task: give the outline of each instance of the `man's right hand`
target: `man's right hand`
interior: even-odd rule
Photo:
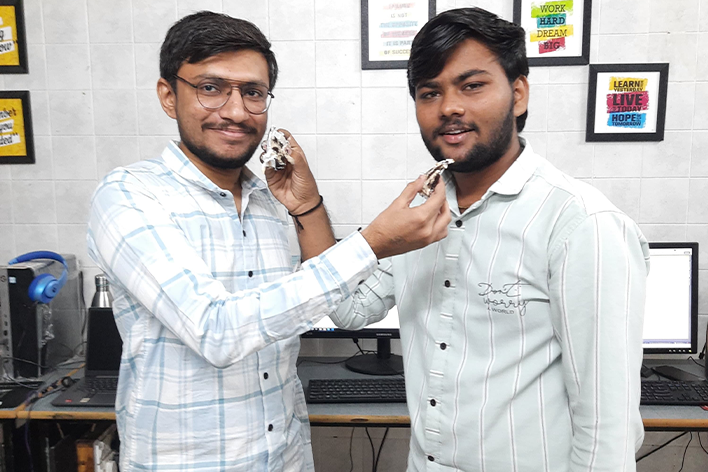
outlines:
[[[445,186],[443,179],[439,179],[434,191],[430,198],[420,206],[410,208],[410,204],[424,185],[426,177],[423,175],[413,182],[409,183],[399,197],[373,221],[368,227],[361,231],[362,236],[366,239],[378,259],[404,253],[427,246],[446,237],[451,217],[445,194]]]

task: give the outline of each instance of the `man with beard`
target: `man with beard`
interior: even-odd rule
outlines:
[[[395,303],[398,307],[411,429],[408,471],[562,472],[575,471],[635,471],[635,453],[644,438],[639,408],[642,325],[649,248],[637,225],[593,188],[560,172],[532,150],[530,144],[517,134],[524,128],[529,94],[528,70],[523,29],[479,8],[445,11],[426,24],[414,39],[408,66],[408,80],[422,137],[435,160],[454,159],[443,176],[453,220],[447,238],[422,249],[382,261],[379,269],[330,317],[341,327],[352,329],[380,320]]]
[[[269,188],[245,167],[264,134],[278,67],[268,41],[252,23],[213,13],[201,12],[185,17],[170,28],[161,49],[157,92],[164,111],[178,123],[180,142],[170,142],[159,158],[116,169],[103,178],[92,200],[88,236],[89,254],[110,280],[114,296],[113,311],[123,342],[116,410],[121,444],[121,470],[240,471],[313,471],[308,417],[295,365],[299,350],[299,336],[327,314],[377,268],[377,259],[424,246],[445,237],[450,218],[442,184],[424,206],[408,207],[425,180],[421,179],[408,185],[400,197],[368,227],[335,244],[331,226],[303,152],[288,132],[294,162],[282,170],[265,172]],[[296,217],[303,263],[301,269],[293,274],[285,211]]]

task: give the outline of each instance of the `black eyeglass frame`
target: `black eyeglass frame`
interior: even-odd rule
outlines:
[[[199,97],[199,84],[210,79],[204,79],[197,84],[196,85],[177,75],[174,75],[174,78],[179,80],[195,89],[197,99],[201,106],[206,109],[211,111],[215,111],[220,109],[227,104],[231,96],[232,91],[228,93],[225,102],[217,107],[208,107],[203,104]],[[241,94],[243,105],[245,110],[254,115],[261,115],[267,112],[272,101],[275,97],[269,89],[266,94],[271,98],[266,100],[266,105],[264,110],[260,112],[254,112],[250,110],[243,99],[243,95]],[[239,85],[234,85],[228,80],[219,78],[219,80],[229,83],[231,87],[231,91],[235,88],[241,90]]]

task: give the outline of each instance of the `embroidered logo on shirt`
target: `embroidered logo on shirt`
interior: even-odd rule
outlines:
[[[521,281],[502,285],[498,290],[491,283],[477,283],[483,289],[478,295],[483,298],[483,302],[488,305],[492,312],[504,314],[514,314],[518,313],[520,316],[524,316],[526,312],[526,307],[529,301],[521,299],[520,291]]]

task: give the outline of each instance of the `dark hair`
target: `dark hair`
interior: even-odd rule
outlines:
[[[494,14],[479,8],[461,8],[446,11],[437,15],[422,27],[413,40],[408,65],[408,85],[411,96],[415,99],[415,86],[423,81],[432,79],[440,74],[450,56],[459,44],[468,39],[474,39],[486,46],[496,57],[511,84],[520,76],[528,76],[529,68],[525,45],[525,33],[522,27],[502,19]],[[518,133],[523,130],[528,113],[528,110],[516,119]]]
[[[201,11],[182,18],[170,27],[161,48],[160,55],[160,75],[175,88],[175,76],[184,62],[196,63],[221,53],[243,50],[251,50],[259,52],[265,57],[269,71],[269,88],[273,89],[277,80],[278,68],[274,53],[270,49],[271,45],[264,35],[253,23],[226,15],[207,11]]]

